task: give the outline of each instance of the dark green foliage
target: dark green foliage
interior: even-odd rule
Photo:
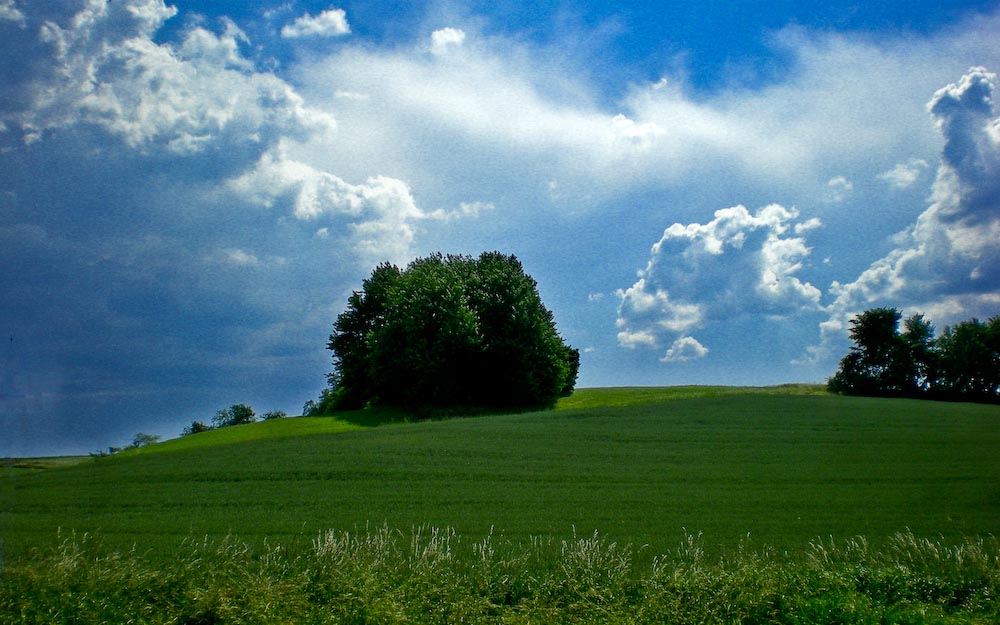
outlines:
[[[267,412],[263,415],[262,419],[266,421],[274,419],[283,418],[289,416],[284,411],[280,410],[272,410]]]
[[[1000,317],[994,317],[987,324],[973,318],[948,328],[939,339],[938,384],[942,394],[984,401],[996,401],[1000,393]]]
[[[252,423],[256,420],[256,416],[253,410],[249,405],[242,404],[234,404],[226,409],[220,409],[213,418],[213,427],[225,427]]]
[[[182,436],[190,435],[208,431],[213,429],[213,427],[198,420],[194,420],[191,425],[184,428],[182,432]]]
[[[355,409],[371,404],[383,404],[413,409],[494,407],[499,408],[548,407],[572,391],[579,366],[579,352],[567,346],[557,332],[552,314],[541,302],[535,281],[525,273],[516,257],[493,252],[478,257],[436,255],[415,260],[403,271],[390,264],[379,265],[360,290],[350,296],[347,309],[337,318],[328,346],[334,353],[334,371],[329,375],[330,389],[310,411],[321,415],[328,409]]]
[[[994,402],[1000,400],[1000,317],[994,317],[987,324],[974,319],[946,328],[941,338],[935,339],[933,327],[919,314],[906,319],[902,333],[897,329],[902,314],[895,308],[875,308],[860,314],[852,320],[851,338],[855,344],[841,362],[838,370],[828,383],[829,390],[836,393],[875,396],[904,396]]]
[[[129,448],[140,448],[158,442],[162,438],[158,435],[149,434],[140,432],[135,435]]]

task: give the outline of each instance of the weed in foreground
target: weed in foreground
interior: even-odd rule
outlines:
[[[822,624],[987,624],[1000,620],[997,597],[1000,586],[1000,541],[975,537],[955,545],[902,533],[877,550],[864,539],[814,541],[801,553],[788,555],[742,545],[714,560],[707,559],[700,535],[688,534],[677,549],[653,558],[651,566],[637,566],[634,548],[593,535],[557,542],[542,537],[517,544],[492,531],[480,540],[468,541],[449,528],[419,527],[407,532],[379,526],[358,532],[326,531],[298,553],[273,545],[252,549],[234,539],[190,541],[170,564],[154,566],[138,551],[106,553],[90,536],[66,538],[56,550],[32,552],[0,570],[0,623],[420,623],[531,623]]]

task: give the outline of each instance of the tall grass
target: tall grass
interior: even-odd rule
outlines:
[[[69,537],[53,550],[35,551],[5,568],[0,577],[0,623],[520,623],[842,624],[995,624],[1000,616],[1000,541],[980,537],[951,545],[902,532],[876,550],[863,539],[816,541],[795,554],[742,544],[716,558],[707,558],[698,535],[689,535],[675,548],[640,566],[636,553],[644,548],[620,544],[595,534],[557,542],[539,538],[517,543],[495,534],[470,542],[452,529],[421,527],[405,532],[383,526],[355,532],[331,531],[320,533],[309,547],[295,552],[277,544],[253,548],[231,539],[190,542],[172,563],[151,565],[139,551],[109,554],[90,537]]]

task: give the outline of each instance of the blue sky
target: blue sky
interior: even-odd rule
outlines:
[[[928,316],[939,330],[958,320],[1000,314],[1000,81],[1000,8],[994,2],[818,3],[469,2],[163,2],[159,0],[0,0],[0,48],[8,62],[0,70],[0,455],[83,453],[128,442],[137,431],[175,437],[183,427],[237,401],[295,414],[322,389],[331,358],[325,347],[333,320],[378,261],[405,262],[429,253],[513,252],[534,277],[566,340],[583,351],[579,386],[823,382],[847,348],[846,323],[857,311],[885,305]]]

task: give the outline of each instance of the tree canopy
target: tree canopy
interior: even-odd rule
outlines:
[[[899,331],[901,312],[894,308],[874,308],[857,315],[851,322],[850,335],[854,345],[840,363],[840,368],[827,384],[831,391],[847,394],[906,396],[993,402],[1000,401],[1000,315],[986,322],[971,319],[946,328],[941,337],[935,338],[933,326],[920,315],[914,315],[904,320],[903,331]]]
[[[559,397],[573,391],[579,366],[579,351],[566,345],[557,331],[552,314],[542,303],[535,281],[525,273],[517,257],[488,251],[477,258],[438,254],[415,260],[403,270],[389,263],[380,264],[349,299],[347,308],[337,319],[327,347],[334,353],[334,369],[328,377],[330,384],[315,411],[359,408],[373,403],[413,409],[489,407],[502,408],[548,407]]]

